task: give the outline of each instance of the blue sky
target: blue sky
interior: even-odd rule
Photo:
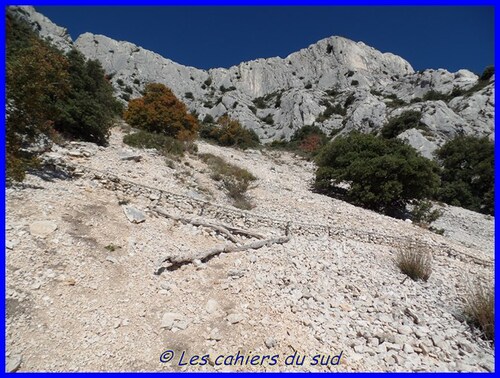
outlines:
[[[328,36],[338,35],[362,42],[384,52],[392,52],[408,60],[416,70],[431,68],[444,68],[454,72],[463,67],[480,74],[485,66],[494,64],[494,7],[466,7],[434,6],[430,7],[390,6],[368,7],[364,6],[350,7],[333,6],[325,7],[153,7],[81,7],[39,6],[35,7],[57,24],[66,27],[74,39],[80,34],[87,31],[97,34],[103,34],[115,39],[129,41],[160,54],[179,63],[200,68],[228,67],[247,60],[277,56],[283,57]]]

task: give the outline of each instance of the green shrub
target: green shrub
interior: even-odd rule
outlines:
[[[133,80],[133,83],[137,85],[140,85],[140,80],[136,78],[136,79]]]
[[[215,122],[213,116],[209,114],[208,114],[204,117],[203,122],[204,123],[213,123]]]
[[[204,83],[207,87],[211,86],[212,82],[212,78],[208,77],[210,78],[207,78],[204,82]]]
[[[416,247],[409,245],[399,250],[396,259],[397,265],[401,272],[415,281],[420,280],[427,281],[432,273],[432,256],[430,252],[421,247]]]
[[[82,55],[74,50],[65,55],[40,37],[29,24],[20,19],[7,8],[6,21],[6,143],[7,178],[15,180],[23,180],[26,169],[38,167],[38,149],[29,148],[40,138],[44,137],[56,142],[61,140],[61,136],[94,142],[105,145],[109,131],[115,117],[122,111],[121,105],[113,96],[113,89],[98,62],[86,60]]]
[[[314,185],[316,189],[333,196],[339,196],[352,203],[363,207],[390,215],[403,212],[409,201],[432,197],[435,193],[439,183],[438,168],[436,164],[418,154],[416,150],[402,141],[395,139],[382,139],[370,134],[363,134],[355,132],[345,136],[339,136],[323,148],[316,159],[318,167]],[[347,185],[347,188],[338,187],[341,183]]]
[[[445,102],[448,102],[450,98],[449,99],[449,95],[435,91],[436,90],[430,90],[424,95],[423,100],[426,101],[437,101],[441,100]]]
[[[389,121],[381,130],[381,134],[383,137],[388,139],[395,138],[400,134],[405,131],[413,128],[425,130],[427,126],[420,122],[422,116],[421,112],[417,111],[405,111],[398,116],[391,119]]]
[[[387,106],[394,108],[401,107],[407,105],[407,103],[403,100],[399,98],[398,98],[396,94],[391,94],[387,96],[387,98],[392,100],[391,102],[387,103]]]
[[[167,156],[171,155],[182,156],[186,152],[194,153],[197,149],[196,145],[190,142],[184,142],[174,138],[161,134],[148,132],[141,129],[140,131],[130,134],[124,136],[123,141],[124,143],[133,147],[140,148],[155,149],[163,155]]]
[[[311,89],[312,88],[312,84],[311,83],[307,83],[304,88],[307,89]]]
[[[220,146],[235,147],[243,149],[256,147],[261,143],[257,135],[253,130],[249,130],[241,126],[241,125],[237,120],[233,120],[226,115],[218,119],[218,125],[213,125],[205,124],[200,131],[200,137],[213,141]]]
[[[481,138],[469,136],[461,136],[449,141],[436,151],[436,155],[442,166],[441,178],[442,184],[438,194],[438,199],[449,204],[462,207],[486,214],[494,215],[494,143],[485,137]]]
[[[217,156],[210,154],[199,154],[199,156],[210,168],[212,172],[211,178],[216,181],[221,182],[223,186],[227,191],[228,195],[233,201],[234,206],[245,209],[250,209],[253,207],[246,196],[246,192],[249,187],[251,182],[255,181],[256,177],[246,170],[232,164],[228,163],[223,159]]]
[[[494,66],[489,66],[485,68],[479,80],[482,81],[489,81],[490,79],[494,74]]]
[[[266,124],[273,125],[274,123],[273,115],[272,114],[268,114],[267,116],[262,119]]]
[[[344,108],[339,104],[332,105],[327,100],[325,104],[326,105],[326,109],[317,117],[316,121],[319,122],[323,122],[328,119],[334,114],[339,114],[337,115],[345,116],[347,112],[345,108]]]
[[[354,94],[350,94],[347,98],[344,104],[344,108],[348,108],[349,106],[353,104],[356,98],[355,98]]]
[[[352,86],[358,86],[359,85],[359,81],[357,80],[352,80],[351,83]]]
[[[186,92],[185,95],[185,97],[189,99],[194,100],[194,96],[192,92]]]
[[[123,86],[124,84],[123,80],[121,79],[117,79],[116,82],[119,86]]]
[[[476,283],[476,285],[468,288],[468,292],[465,298],[464,314],[468,322],[482,331],[483,337],[488,340],[494,341],[494,296],[494,292],[493,288],[488,288],[485,284]]]
[[[257,108],[262,109],[266,108],[267,106],[263,97],[258,97],[253,100],[253,102]]]
[[[431,223],[435,221],[442,215],[442,211],[438,209],[432,209],[433,205],[431,201],[427,200],[421,200],[415,202],[411,214],[411,218],[414,223],[420,226],[424,227],[428,227]]]

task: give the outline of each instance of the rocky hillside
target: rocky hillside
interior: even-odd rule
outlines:
[[[203,120],[206,114],[216,118],[226,113],[239,120],[245,127],[255,130],[263,142],[289,138],[300,126],[316,124],[328,133],[339,134],[351,131],[376,132],[389,120],[407,110],[416,110],[422,113],[422,128],[403,131],[398,137],[405,139],[425,156],[432,157],[432,152],[446,141],[460,134],[493,137],[494,89],[494,75],[486,82],[479,81],[477,75],[464,69],[452,74],[444,69],[415,72],[409,63],[400,57],[389,53],[382,53],[362,43],[339,37],[329,37],[284,58],[260,59],[242,63],[228,69],[216,68],[207,71],[181,65],[129,42],[116,41],[105,36],[85,33],[72,43],[65,32],[29,7],[17,8],[31,18],[44,36],[50,36],[65,49],[72,44],[89,58],[99,60],[111,78],[118,94],[125,99],[137,97],[147,82],[157,82],[165,84]]]
[[[199,142],[199,154],[168,162],[153,150],[137,150],[122,144],[123,131],[115,127],[108,147],[73,142],[61,147],[56,145],[41,158],[60,169],[27,176],[24,184],[7,188],[7,361],[9,370],[36,371],[355,371],[491,371],[494,367],[493,348],[464,322],[462,310],[469,285],[479,281],[491,283],[493,272],[492,238],[493,218],[480,215],[467,222],[468,213],[448,206],[440,226],[446,230],[443,237],[408,223],[358,208],[341,201],[310,192],[309,186],[313,176],[311,164],[288,153],[249,150],[244,152]],[[201,157],[203,153],[211,153],[250,171],[257,179],[248,193],[255,207],[250,211],[235,209]],[[432,252],[433,270],[428,282],[407,280],[394,263],[397,254],[412,247]],[[217,357],[235,355],[239,350],[242,355],[277,356],[277,364],[218,366]],[[203,260],[195,258],[197,253],[258,244],[262,238],[284,240],[261,248],[221,253]],[[182,351],[188,356],[209,356],[207,365],[179,366]],[[313,356],[340,356],[340,365],[311,366]],[[284,359],[295,352],[308,357],[304,365],[287,366]],[[223,225],[228,230],[248,230],[252,234],[227,234],[209,224]],[[170,349],[176,354],[170,363],[160,363],[160,355]],[[195,225],[172,217],[196,220]]]

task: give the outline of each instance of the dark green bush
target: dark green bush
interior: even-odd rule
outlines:
[[[210,78],[207,78],[204,82],[204,83],[207,87],[211,86],[212,82],[212,78],[208,77]]]
[[[267,116],[262,119],[266,124],[273,125],[274,123],[273,115],[272,114],[268,114]]]
[[[487,138],[480,138],[469,136],[460,136],[443,145],[436,153],[436,155],[443,167],[441,175],[442,184],[438,195],[438,199],[449,204],[462,207],[479,212],[492,215],[494,214],[494,143]]]
[[[253,102],[257,108],[262,109],[266,108],[267,106],[263,97],[258,97],[253,100]]]
[[[354,94],[350,94],[347,98],[344,104],[344,108],[348,108],[349,106],[353,104],[356,98],[355,98]]]
[[[123,80],[121,79],[117,79],[116,82],[119,86],[123,86],[124,84]]]
[[[419,201],[414,201],[413,208],[411,212],[411,220],[416,224],[425,228],[429,226],[433,222],[437,220],[442,214],[442,211],[438,209],[433,209],[433,205],[431,201],[427,200],[421,200]]]
[[[383,137],[388,139],[395,138],[400,134],[405,131],[414,128],[423,130],[427,129],[426,125],[420,122],[422,116],[421,112],[417,111],[405,111],[398,116],[391,119],[389,121],[381,130],[381,134]]]
[[[352,80],[351,83],[352,86],[358,86],[359,85],[359,81],[357,80]]]
[[[407,103],[403,100],[399,98],[398,98],[396,94],[391,94],[386,97],[392,100],[391,102],[387,103],[387,106],[394,108],[401,107],[407,105]]]
[[[133,93],[133,89],[129,86],[126,86],[124,90],[125,92],[131,94]]]
[[[133,83],[137,85],[140,85],[140,80],[136,78],[136,79],[133,80]]]
[[[213,116],[212,116],[209,114],[208,114],[204,117],[203,122],[204,123],[213,123],[215,122]]]
[[[423,100],[426,101],[437,101],[441,100],[445,102],[448,102],[450,99],[449,95],[435,91],[436,90],[430,90],[424,95]]]
[[[194,96],[192,92],[186,92],[185,95],[186,98],[194,100]]]
[[[483,81],[489,81],[490,79],[494,74],[495,73],[494,66],[487,66],[480,77],[480,80]]]
[[[327,194],[341,197],[354,204],[390,215],[403,212],[409,201],[418,199],[429,198],[435,194],[439,183],[438,168],[436,164],[418,154],[412,147],[397,139],[383,139],[370,134],[363,134],[355,132],[345,136],[339,136],[322,149],[316,159],[318,167],[316,174],[315,188]]]
[[[326,105],[326,109],[317,117],[316,121],[319,122],[323,122],[328,119],[334,114],[345,116],[347,112],[345,108],[344,108],[339,104],[331,105],[328,101],[324,104]]]
[[[312,88],[312,84],[311,83],[307,83],[304,88],[307,89],[311,89]]]

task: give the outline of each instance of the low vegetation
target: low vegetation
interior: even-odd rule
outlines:
[[[74,50],[66,54],[53,47],[39,36],[29,25],[7,12],[6,47],[6,140],[7,178],[18,181],[23,179],[27,169],[37,165],[37,157],[40,151],[30,148],[42,139],[57,141],[64,137],[92,142],[105,145],[114,120],[122,111],[121,105],[113,96],[113,88],[107,79],[99,62],[85,59],[82,54]]]
[[[252,175],[249,171],[229,163],[217,156],[208,153],[206,154],[199,154],[199,156],[210,168],[212,172],[211,177],[214,180],[221,183],[223,187],[227,192],[228,196],[233,200],[233,205],[238,208],[248,210],[253,207],[246,195],[246,191],[249,189],[251,182],[255,181],[256,177]]]
[[[203,124],[199,134],[201,138],[212,141],[221,146],[241,148],[240,149],[254,148],[260,145],[260,140],[255,131],[244,128],[237,120],[231,119],[229,116],[225,115],[218,119],[217,124],[209,122]]]
[[[398,251],[396,258],[396,263],[401,272],[410,278],[415,281],[421,280],[426,281],[430,278],[432,271],[432,256],[430,252],[423,247],[419,247],[408,245]]]
[[[424,228],[428,228],[430,224],[438,219],[442,215],[442,211],[439,209],[433,209],[433,205],[431,201],[427,200],[420,200],[422,201],[417,201],[413,204],[413,208],[411,212],[411,220],[416,224]]]
[[[156,149],[161,154],[165,156],[183,156],[184,152],[195,153],[197,150],[197,146],[191,141],[181,141],[175,138],[170,137],[163,134],[147,132],[143,130],[138,131],[124,136],[123,141],[124,143],[133,147],[139,148]]]
[[[306,158],[313,158],[328,141],[328,138],[324,132],[317,126],[306,125],[299,129],[291,136],[290,141],[280,140],[282,141],[274,141],[267,146],[274,149],[279,149],[294,152]]]
[[[409,110],[411,111],[406,111],[395,117],[390,119],[381,129],[381,136],[388,139],[395,138],[400,134],[405,131],[413,128],[417,129],[426,130],[427,126],[421,122],[422,113],[418,111]]]
[[[430,198],[436,193],[439,184],[438,167],[434,162],[421,156],[412,147],[397,139],[383,139],[370,134],[362,134],[358,132],[354,132],[345,136],[340,136],[325,146],[319,153],[316,160],[318,166],[314,187],[323,193],[342,198],[353,204],[390,215],[396,215],[403,212],[409,202],[415,200]]]
[[[480,138],[469,136],[459,136],[443,145],[435,154],[442,166],[441,177],[441,187],[437,195],[437,199],[449,204],[462,207],[485,214],[494,215],[494,143],[487,138]]]
[[[187,112],[186,105],[176,98],[172,91],[163,84],[151,83],[146,85],[143,97],[131,100],[124,114],[125,121],[134,127],[150,132],[161,134],[185,141],[189,140],[193,140],[196,136],[199,126],[197,119],[192,115]]]
[[[483,284],[477,283],[475,284],[477,285],[469,287],[465,299],[464,314],[468,322],[479,329],[482,333],[484,338],[488,340],[494,341],[494,292],[493,288],[490,288]]]

